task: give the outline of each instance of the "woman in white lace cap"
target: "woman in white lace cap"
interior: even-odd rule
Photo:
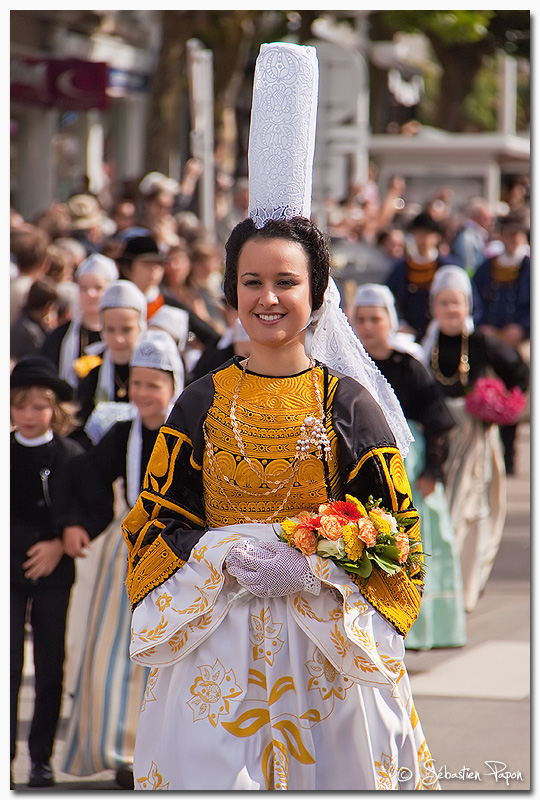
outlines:
[[[449,434],[455,423],[446,405],[444,396],[433,375],[424,363],[424,352],[412,336],[398,331],[398,320],[393,295],[386,285],[364,284],[357,288],[351,322],[359,338],[381,372],[393,387],[415,438],[405,459],[405,465],[411,484],[413,502],[420,515],[423,547],[430,555],[426,571],[425,588],[418,617],[408,634],[404,644],[410,649],[424,649],[460,646],[465,643],[466,635],[460,561],[444,488],[444,463],[448,455]]]
[[[73,463],[73,498],[84,526],[72,526],[64,530],[64,546],[67,553],[78,560],[77,569],[87,561],[88,548],[101,547],[94,580],[87,590],[91,600],[87,619],[77,618],[77,624],[84,627],[85,636],[64,750],[63,771],[80,776],[89,775],[111,769],[116,770],[117,781],[122,788],[133,788],[132,762],[138,716],[149,670],[129,660],[129,651],[131,611],[125,589],[126,567],[126,548],[120,529],[120,521],[139,494],[148,461],[160,429],[184,383],[183,365],[174,340],[165,331],[148,331],[138,344],[130,361],[129,399],[132,412],[131,419],[117,421],[113,412],[108,421],[102,420],[101,437],[91,449]],[[80,615],[81,603],[77,601],[72,614]]]
[[[123,404],[128,402],[130,359],[141,335],[146,329],[146,314],[147,306],[144,294],[130,280],[118,280],[110,284],[100,298],[99,309],[103,340],[105,345],[100,355],[95,357],[96,363],[80,383],[78,397],[80,407],[79,418],[81,426],[85,426],[94,410],[101,403]]]
[[[450,451],[445,467],[445,483],[447,497],[461,560],[465,607],[468,612],[474,609],[485,587],[500,545],[506,514],[506,479],[501,440],[498,427],[471,416],[465,408],[465,398],[481,378],[493,373],[500,378],[508,390],[516,386],[525,391],[528,385],[529,370],[517,351],[494,336],[475,328],[473,320],[473,293],[470,280],[464,269],[453,265],[446,265],[437,272],[430,291],[430,302],[433,319],[422,342],[426,357],[441,388],[457,425],[450,435]]]
[[[84,259],[75,272],[75,282],[78,293],[78,301],[77,308],[72,320],[61,325],[50,333],[41,349],[41,354],[48,358],[57,366],[61,378],[68,381],[73,388],[77,388],[81,379],[85,377],[95,362],[93,351],[101,352],[101,321],[99,315],[99,302],[105,290],[110,283],[118,279],[118,270],[113,260],[99,253],[94,253]]]
[[[366,585],[319,555],[308,558],[275,537],[279,522],[349,494],[364,502],[373,494],[389,509],[405,509],[416,519],[399,449],[381,409],[364,387],[305,355],[304,336],[313,314],[323,310],[330,260],[324,237],[308,219],[271,220],[258,230],[250,219],[236,227],[228,241],[225,292],[250,338],[250,358],[237,357],[185,388],[157,440],[140,497],[123,524],[129,555],[127,586],[133,609],[131,658],[151,669],[140,716],[134,763],[136,789],[356,789],[421,788],[437,782],[431,774],[429,750],[416,715],[403,660],[403,639],[419,610],[421,575],[377,573]],[[318,444],[310,438],[303,456],[297,451],[307,417],[321,422],[323,433]]]

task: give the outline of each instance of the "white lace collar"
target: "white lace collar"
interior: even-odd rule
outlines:
[[[21,435],[19,431],[15,431],[14,436],[18,443],[24,446],[29,447],[36,447],[45,444],[49,443],[54,437],[53,431],[50,428],[46,433],[41,436],[29,439]]]

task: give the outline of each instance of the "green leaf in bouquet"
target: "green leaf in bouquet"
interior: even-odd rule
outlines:
[[[412,527],[417,523],[417,519],[408,512],[395,512],[394,516],[398,524],[399,528],[405,531]]]
[[[371,575],[372,569],[371,561],[364,549],[362,557],[356,562],[349,562],[341,563],[340,566],[343,566],[347,571],[360,576],[360,577],[367,578]]]
[[[390,574],[394,574],[402,569],[402,565],[377,554],[378,553],[372,553],[372,560],[382,569],[386,572]]]
[[[379,507],[382,501],[382,497],[376,500],[375,501],[372,495],[370,495],[368,500],[366,504],[365,502],[365,507],[368,512],[374,508]]]
[[[377,545],[374,549],[376,554],[383,558],[387,559],[390,561],[398,562],[401,554],[401,552],[397,546],[393,545]]]

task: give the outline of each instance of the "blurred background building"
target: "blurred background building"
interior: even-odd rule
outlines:
[[[528,176],[530,168],[530,64],[529,59],[530,15],[528,11],[383,12],[369,11],[74,11],[11,10],[11,205],[29,219],[80,191],[95,193],[106,206],[109,192],[127,193],[148,171],[159,170],[179,181],[185,163],[193,154],[204,161],[207,176],[226,175],[232,181],[245,174],[254,63],[261,41],[287,40],[317,45],[320,64],[321,85],[314,185],[314,211],[319,223],[325,225],[328,200],[343,203],[353,187],[374,184],[383,194],[396,175],[404,180],[411,213],[444,185],[453,193],[455,203],[478,194],[497,204],[515,180]],[[208,213],[210,186],[201,179],[198,200]]]

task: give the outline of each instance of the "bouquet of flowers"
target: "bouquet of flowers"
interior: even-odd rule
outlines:
[[[420,541],[409,537],[406,529],[414,523],[403,514],[388,512],[380,507],[380,500],[374,501],[371,496],[365,506],[354,497],[347,495],[345,501],[334,501],[320,506],[317,513],[302,513],[297,517],[284,520],[281,524],[281,531],[277,533],[279,539],[297,549],[306,556],[316,554],[330,559],[348,572],[369,579],[374,563],[386,573],[393,574],[404,568],[410,578],[414,572],[416,577],[423,575],[424,567]]]
[[[494,423],[502,426],[515,424],[526,404],[526,398],[523,392],[517,387],[507,390],[502,380],[498,378],[485,377],[477,380],[472,391],[465,397],[465,409],[472,416],[477,417],[487,423]]]

